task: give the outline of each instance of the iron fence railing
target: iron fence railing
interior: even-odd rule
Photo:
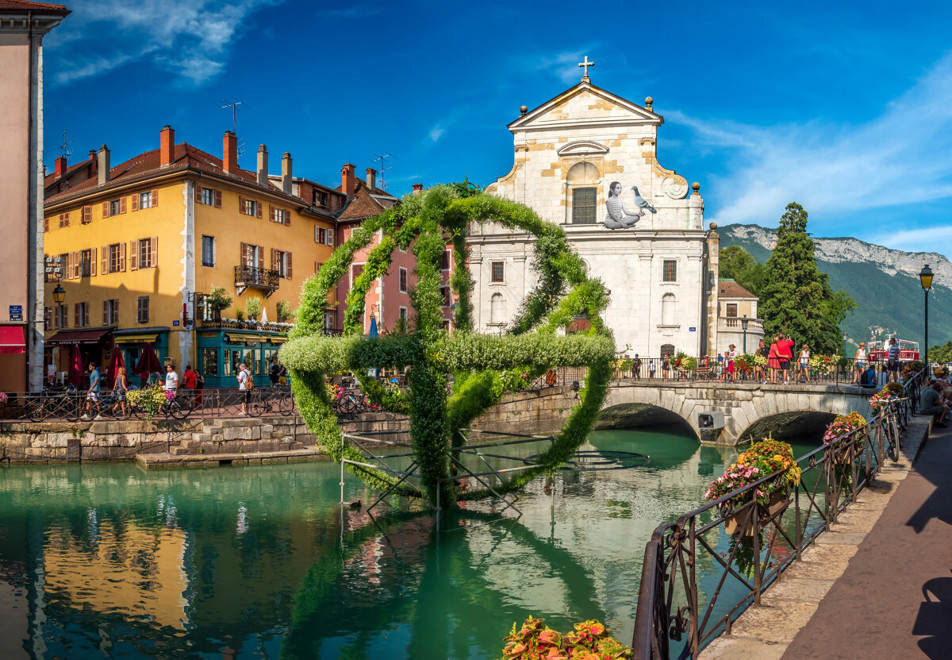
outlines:
[[[653,379],[665,381],[703,381],[707,382],[780,384],[785,383],[858,384],[860,374],[851,363],[845,366],[833,363],[819,367],[801,368],[797,359],[791,361],[785,375],[782,369],[772,372],[769,368],[753,366],[748,370],[735,365],[735,372],[729,372],[727,361],[719,362],[714,358],[692,358],[690,364],[697,365],[690,368],[672,365],[669,358],[631,358],[633,364],[624,368],[616,368],[614,375],[615,380],[630,380]],[[867,363],[877,373],[877,387],[887,374],[885,362],[873,360]]]
[[[658,527],[646,545],[632,645],[635,659],[666,660],[671,657],[695,658],[701,649],[723,632],[729,633],[734,620],[751,604],[759,604],[763,591],[828,527],[880,469],[899,442],[902,429],[917,408],[923,376],[922,371],[905,383],[903,396],[890,404],[865,427],[839,437],[797,459],[802,472],[798,485],[790,489],[786,500],[768,508],[758,504],[753,494],[760,485],[782,478],[782,472],[775,473]],[[734,509],[732,502],[746,502]]]
[[[244,265],[234,267],[236,285],[276,290],[280,283],[280,273],[276,270],[255,267]]]

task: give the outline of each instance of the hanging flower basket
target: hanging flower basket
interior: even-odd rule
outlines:
[[[829,444],[844,435],[854,432],[852,439],[841,441],[832,452],[832,459],[835,464],[846,464],[851,460],[853,448],[861,448],[868,437],[868,429],[866,421],[859,413],[854,411],[848,415],[840,415],[828,426],[823,438],[824,443]]]
[[[728,501],[731,510],[736,511],[752,500],[756,500],[754,507],[761,523],[765,523],[780,513],[790,504],[790,489],[800,483],[800,471],[793,454],[792,447],[787,443],[774,440],[769,436],[750,446],[721,476],[711,482],[704,498],[713,501],[757,482],[769,475],[776,474],[774,478],[760,484],[755,488],[748,488]],[[750,513],[748,508],[726,517],[726,525],[729,535],[739,532]],[[752,534],[753,525],[748,525],[747,533]]]

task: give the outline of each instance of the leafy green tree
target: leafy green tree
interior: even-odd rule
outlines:
[[[941,364],[952,362],[952,341],[950,341],[941,346],[937,345],[929,348],[929,361]]]
[[[734,245],[721,250],[719,256],[719,277],[732,279],[755,295],[760,296],[766,279],[766,268],[764,264],[759,263],[741,247]]]
[[[806,232],[808,214],[798,203],[788,203],[777,232],[778,241],[765,267],[765,281],[760,296],[760,310],[767,337],[782,333],[791,335],[798,343],[809,342],[813,353],[834,353],[842,346],[842,340],[839,325],[855,305],[849,295],[842,291],[834,293],[829,285],[828,276],[818,269],[814,253],[814,243]]]

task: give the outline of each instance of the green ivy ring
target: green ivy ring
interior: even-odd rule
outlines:
[[[297,323],[279,357],[291,372],[291,381],[300,414],[322,448],[337,460],[363,461],[359,449],[345,442],[326,387],[326,372],[354,371],[369,399],[389,411],[409,415],[411,441],[420,476],[420,486],[400,482],[386,471],[348,463],[348,468],[373,487],[451,505],[458,498],[475,499],[491,495],[488,490],[474,490],[459,494],[450,476],[449,449],[464,443],[463,430],[481,413],[499,401],[516,373],[530,379],[554,367],[589,367],[578,402],[550,447],[538,456],[538,466],[509,477],[492,491],[499,494],[521,488],[537,475],[562,465],[588,436],[606,394],[615,344],[600,315],[609,300],[602,281],[588,278],[584,262],[569,248],[563,228],[543,221],[529,207],[484,194],[460,198],[450,186],[436,186],[423,193],[405,196],[401,204],[365,221],[303,287]],[[536,235],[534,267],[539,279],[505,336],[489,336],[472,332],[472,278],[468,268],[467,227],[472,223],[492,222]],[[411,292],[415,332],[372,339],[362,336],[366,293],[374,280],[388,273],[394,248],[411,249],[416,258],[417,287]],[[334,286],[347,272],[357,251],[369,245],[376,231],[383,234],[348,293],[343,337],[326,337],[323,332],[324,313]],[[443,300],[440,264],[446,243],[452,241],[455,267],[449,284],[458,301],[453,334],[441,328]],[[368,368],[408,368],[408,394],[388,392],[376,379],[365,376]],[[578,334],[557,335],[579,316],[588,317],[590,328]],[[448,374],[454,374],[452,395],[447,394]]]

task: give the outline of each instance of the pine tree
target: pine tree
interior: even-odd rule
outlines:
[[[818,270],[814,253],[814,243],[806,231],[808,213],[796,202],[787,205],[777,232],[777,243],[766,265],[766,277],[761,296],[760,312],[764,321],[765,333],[769,339],[780,332],[793,337],[798,345],[809,344],[813,353],[835,354],[842,345],[839,324],[855,305],[846,292],[831,290],[827,275]]]

